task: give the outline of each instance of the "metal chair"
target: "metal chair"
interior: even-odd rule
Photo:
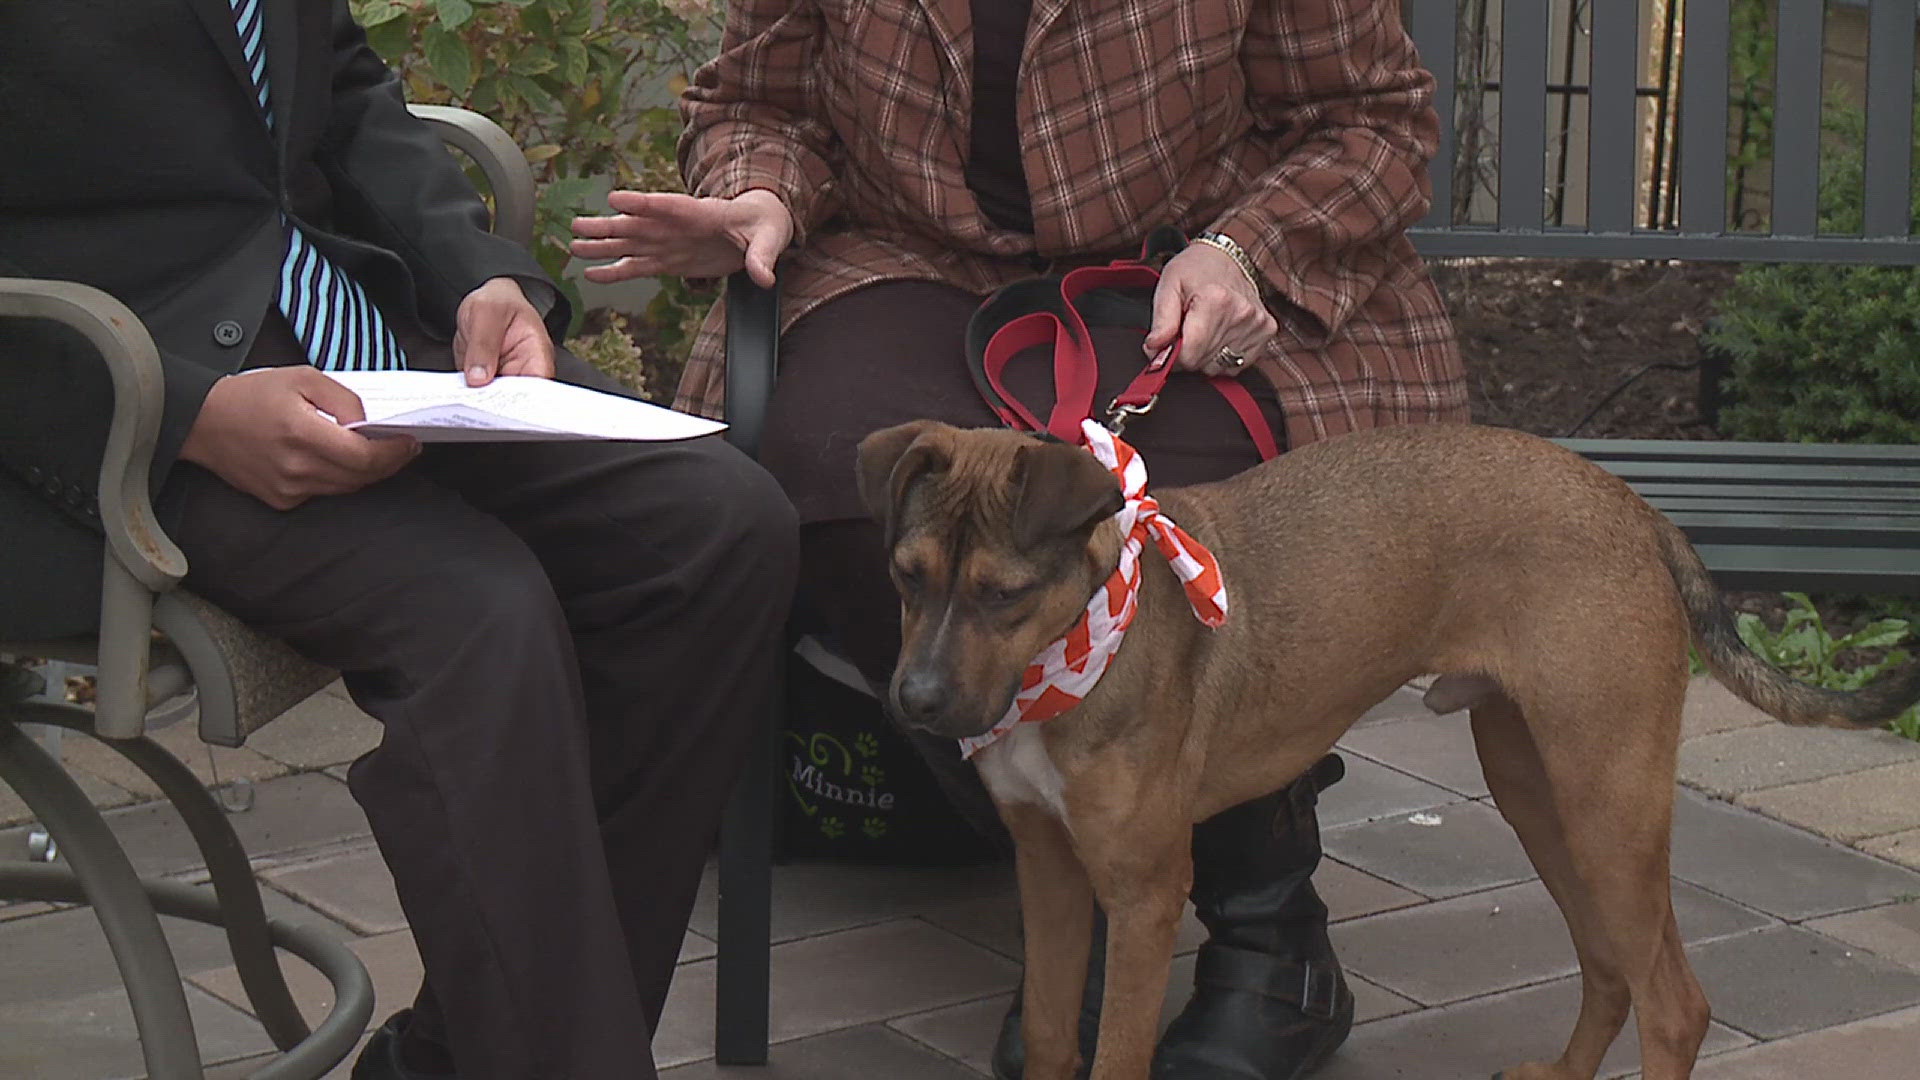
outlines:
[[[335,677],[177,586],[186,571],[185,558],[157,526],[149,499],[149,467],[161,415],[162,374],[155,346],[135,314],[100,290],[69,282],[0,278],[0,316],[44,318],[64,323],[89,338],[110,371],[115,399],[99,486],[100,521],[106,538],[100,628],[92,637],[57,641],[0,641],[0,653],[89,663],[97,669],[96,702],[90,710],[39,699],[40,677],[19,665],[0,663],[0,779],[15,789],[50,831],[71,868],[0,862],[0,897],[91,904],[101,922],[128,992],[148,1073],[157,1080],[196,1080],[204,1074],[183,987],[155,913],[224,927],[249,1001],[281,1054],[253,1075],[263,1080],[320,1077],[349,1054],[373,1014],[373,989],[363,966],[341,943],[266,917],[245,851],[219,808],[186,767],[143,735],[147,728],[182,718],[197,705],[201,740],[233,748]],[[772,727],[728,814],[721,870],[721,922],[716,1049],[726,1064],[766,1061]],[[98,737],[148,775],[183,818],[206,859],[213,889],[139,877],[102,818],[59,762],[21,731],[19,723],[48,724]],[[448,106],[411,107],[479,165],[494,196],[494,232],[528,244],[535,214],[533,176],[509,135],[484,116]],[[273,949],[284,948],[318,968],[333,984],[335,1004],[326,1020],[310,1031],[293,1002]],[[772,295],[734,289],[728,302],[739,309],[730,352],[772,347]],[[732,438],[757,440],[758,424],[736,422]]]

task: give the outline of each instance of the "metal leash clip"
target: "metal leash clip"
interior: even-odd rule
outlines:
[[[1110,401],[1103,426],[1117,436],[1122,435],[1127,424],[1132,418],[1144,416],[1152,411],[1158,400],[1157,394],[1142,405],[1122,404],[1117,398]]]

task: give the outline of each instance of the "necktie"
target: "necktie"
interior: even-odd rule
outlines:
[[[318,250],[298,227],[287,221],[288,243],[280,274],[276,300],[312,364],[324,370],[392,370],[406,367],[404,352],[374,304],[359,285]],[[271,129],[270,89],[265,59],[262,0],[229,0],[262,117]]]

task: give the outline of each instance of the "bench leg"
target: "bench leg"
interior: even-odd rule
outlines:
[[[0,778],[17,792],[57,840],[105,934],[127,990],[149,1077],[153,1080],[201,1080],[204,1074],[180,976],[152,905],[131,864],[103,819],[71,777],[9,718],[0,718]],[[0,893],[5,891],[8,876],[0,869]]]
[[[748,759],[723,817],[719,855],[719,938],[716,965],[715,1058],[720,1065],[764,1065],[768,1059],[770,986],[771,870],[775,799],[776,742],[780,728],[778,704],[767,709],[769,728],[752,741]]]

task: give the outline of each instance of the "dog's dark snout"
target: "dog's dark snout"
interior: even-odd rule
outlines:
[[[911,669],[900,673],[895,692],[896,703],[903,721],[911,723],[929,721],[938,715],[951,697],[951,688],[943,677],[932,671]]]

